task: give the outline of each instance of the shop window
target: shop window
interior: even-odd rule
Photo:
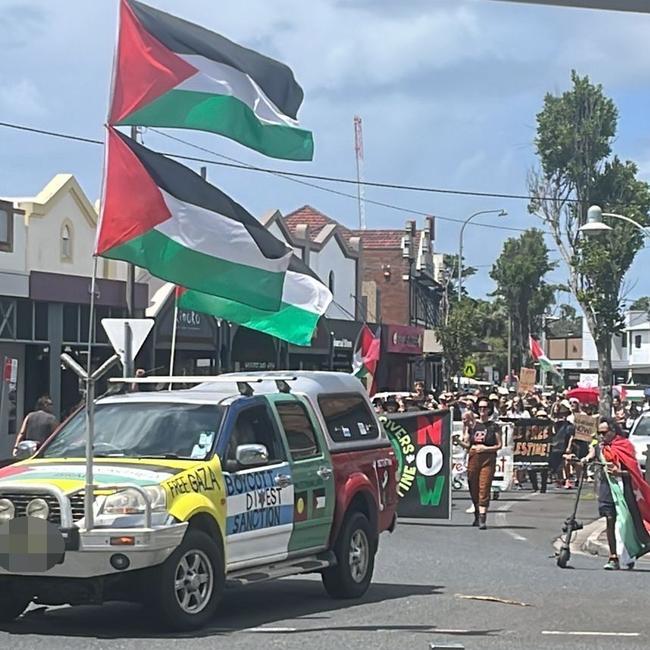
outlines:
[[[336,442],[345,442],[353,440],[375,439],[380,435],[375,419],[362,395],[346,394],[344,395],[323,395],[318,398],[319,404],[325,420],[330,437]]]
[[[621,346],[623,349],[627,348],[627,335],[626,333],[622,335],[621,340]]]
[[[61,260],[65,262],[72,262],[72,250],[73,242],[72,238],[73,234],[72,227],[70,223],[64,223],[61,230],[61,239],[60,243],[61,247]]]
[[[0,202],[0,251],[5,252],[13,252],[13,204],[6,202]]]
[[[17,325],[17,338],[26,341],[32,340],[33,334],[33,305],[28,299],[19,299],[16,301],[17,315],[16,323]]]
[[[48,304],[44,302],[36,302],[34,309],[35,331],[35,340],[42,341],[49,341],[48,326]]]
[[[63,306],[63,341],[73,343],[78,341],[79,332],[78,331],[79,323],[78,306],[73,304],[67,304]]]
[[[641,348],[642,340],[642,336],[640,335],[636,335],[635,338],[635,347],[636,349],[640,349]]]
[[[335,275],[333,270],[329,272],[328,281],[328,286],[330,291],[334,294],[335,288]]]

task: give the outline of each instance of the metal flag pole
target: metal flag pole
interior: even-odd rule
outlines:
[[[170,362],[169,371],[170,377],[174,375],[174,368],[176,345],[178,321],[178,287],[174,287],[174,293],[175,297],[174,304],[174,309],[173,324],[170,357]],[[172,382],[169,385],[169,390],[172,390]]]
[[[93,528],[94,522],[94,488],[93,465],[94,441],[94,382],[89,381],[92,371],[92,346],[95,330],[95,312],[96,280],[98,264],[98,259],[95,254],[94,258],[91,285],[89,324],[87,355],[86,386],[86,458],[84,504],[84,518],[87,531]]]

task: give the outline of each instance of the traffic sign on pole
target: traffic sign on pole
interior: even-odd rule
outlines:
[[[464,365],[463,373],[465,377],[470,378],[475,377],[477,372],[476,363],[472,360],[467,360]]]
[[[104,318],[101,322],[104,329],[115,352],[120,356],[123,366],[130,366],[134,360],[155,323],[153,319],[120,319]],[[127,348],[130,347],[130,358],[127,358]],[[127,331],[130,332],[130,343],[128,340]]]

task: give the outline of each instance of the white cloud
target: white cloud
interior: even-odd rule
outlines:
[[[39,117],[45,114],[44,100],[36,85],[31,79],[24,78],[4,84],[0,84],[0,110],[5,117]]]

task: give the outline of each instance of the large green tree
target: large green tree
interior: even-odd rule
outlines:
[[[512,319],[512,339],[513,361],[516,368],[525,365],[528,354],[530,333],[538,334],[542,326],[542,317],[554,300],[555,286],[547,283],[544,279],[547,273],[554,269],[556,264],[549,259],[549,250],[544,241],[543,233],[535,228],[524,232],[520,237],[507,239],[504,244],[501,254],[494,264],[490,273],[491,278],[496,282],[497,287],[494,293],[502,299]]]
[[[530,176],[530,190],[533,197],[529,209],[540,217],[550,229],[556,245],[568,268],[570,289],[580,305],[597,349],[600,392],[600,409],[602,414],[610,414],[612,376],[611,353],[612,335],[620,331],[623,323],[621,292],[623,278],[643,243],[643,234],[632,225],[613,218],[609,223],[613,230],[610,234],[597,238],[580,236],[579,228],[585,223],[588,207],[593,204],[599,205],[607,212],[622,214],[642,225],[647,225],[650,208],[650,193],[648,184],[637,178],[637,165],[612,155],[612,146],[617,130],[618,113],[614,102],[606,96],[601,85],[592,84],[588,77],[580,77],[574,70],[571,89],[558,96],[549,94],[545,98],[543,108],[537,116],[537,134],[535,142],[540,165]]]

